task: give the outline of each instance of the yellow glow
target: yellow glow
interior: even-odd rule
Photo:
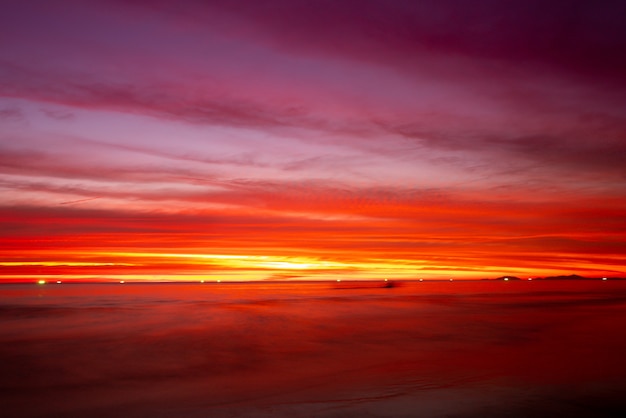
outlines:
[[[46,284],[46,281],[42,279],[40,281],[39,279],[37,283],[40,284]]]
[[[336,273],[345,274],[356,280],[379,280],[381,275],[393,276],[397,280],[415,280],[417,275],[433,278],[445,278],[442,276],[457,275],[462,278],[483,277],[491,270],[497,271],[496,267],[492,268],[486,267],[480,271],[470,271],[461,269],[457,272],[445,266],[418,259],[398,259],[388,260],[379,258],[341,259],[332,259],[310,256],[297,256],[277,254],[226,254],[177,252],[79,251],[72,254],[81,261],[67,261],[57,260],[36,262],[32,261],[0,263],[0,265],[46,267],[51,266],[123,268],[127,266],[152,268],[150,272],[135,274],[127,274],[122,270],[117,270],[113,273],[119,280],[123,277],[136,281],[182,281],[206,279],[214,281],[206,272],[208,267],[215,273],[228,276],[228,280],[242,281],[257,280],[264,277],[264,272],[281,271],[297,271],[306,272],[302,277],[321,280],[336,279]],[[102,277],[92,272],[74,275],[65,272],[64,278],[71,277],[100,280]],[[36,279],[48,276],[52,272],[44,272],[32,277]],[[167,265],[167,270],[154,271]]]
[[[480,279],[501,274],[502,265],[460,266],[450,265],[448,261],[435,259],[427,255],[423,258],[398,255],[387,259],[385,254],[372,253],[356,254],[346,251],[327,255],[324,251],[310,252],[305,256],[297,256],[293,248],[274,248],[230,249],[216,249],[203,253],[193,253],[199,249],[187,249],[172,247],[164,250],[156,249],[134,251],[135,247],[122,247],[125,243],[120,243],[118,249],[105,251],[85,249],[72,251],[48,249],[33,250],[26,253],[18,249],[7,250],[5,259],[0,261],[0,267],[6,267],[5,280],[36,282],[41,278],[52,284],[59,279],[65,281],[107,281],[124,279],[128,282],[147,281],[205,281],[214,283],[217,276],[224,282],[265,280],[280,277],[296,277],[300,280],[334,280],[338,277],[353,280],[380,280],[386,276],[390,280],[443,280]],[[532,274],[556,275],[565,274],[573,269],[589,267],[585,264],[572,265],[569,260],[539,271],[534,268]],[[598,257],[593,266],[600,281],[615,265]],[[523,266],[512,268],[507,264],[506,268],[514,275],[531,279],[529,269]],[[563,260],[571,259],[577,254],[561,253]],[[528,252],[524,255],[530,258],[541,253]],[[623,262],[624,257],[615,257],[615,261]]]
[[[0,262],[0,266],[12,267],[19,266],[30,266],[53,267],[63,266],[76,267],[82,267],[105,266],[132,266],[135,264],[123,263],[101,262],[82,262],[60,261],[37,261],[35,262]]]
[[[267,262],[257,263],[257,266],[270,268],[275,269],[307,269],[311,268],[315,266],[314,264],[306,263],[302,263],[283,261],[271,261]]]
[[[430,279],[452,281],[458,279],[483,278],[500,270],[498,266],[486,266],[479,269],[453,269],[446,265],[427,260],[416,259],[383,259],[378,257],[333,259],[314,256],[298,256],[286,254],[225,254],[174,252],[86,251],[72,252],[73,261],[68,261],[67,254],[43,252],[31,255],[45,261],[15,261],[24,255],[16,253],[11,261],[0,262],[0,266],[41,268],[37,273],[23,274],[10,274],[13,280],[31,279],[35,281],[45,279],[55,283],[60,277],[55,268],[68,267],[63,272],[63,279],[74,280],[110,280],[113,276],[118,281],[124,279],[128,281],[199,281],[215,282],[215,276],[219,275],[223,281],[252,281],[271,278],[278,272],[294,272],[304,280],[335,280],[338,276],[355,280],[379,280],[382,275],[397,280],[426,280]],[[523,268],[511,273],[528,274]]]
[[[206,254],[170,253],[129,253],[121,252],[119,253],[102,253],[101,256],[109,256],[140,259],[145,258],[170,259],[185,259],[187,264],[204,265],[208,264],[222,266],[227,268],[246,269],[299,270],[311,269],[320,270],[328,270],[364,267],[373,268],[369,263],[347,263],[321,260],[310,257],[277,256],[271,255],[240,255]],[[114,265],[120,265],[118,262]]]

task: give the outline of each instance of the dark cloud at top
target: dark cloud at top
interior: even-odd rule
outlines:
[[[410,63],[420,67],[423,54],[454,54],[498,61],[511,61],[522,67],[553,68],[562,71],[593,77],[608,77],[622,81],[626,68],[626,59],[623,53],[626,42],[626,29],[622,19],[626,12],[626,3],[619,1],[512,1],[482,0],[469,2],[461,0],[427,1],[387,1],[371,0],[338,2],[329,0],[311,1],[272,0],[263,2],[247,1],[217,1],[209,2],[187,2],[183,5],[166,1],[149,2],[131,1],[125,3],[147,5],[153,10],[198,22],[204,20],[226,32],[238,32],[243,35],[261,33],[269,37],[277,44],[302,52],[324,52],[348,58],[378,61],[383,64],[402,65]],[[243,20],[246,25],[238,26],[238,20]]]

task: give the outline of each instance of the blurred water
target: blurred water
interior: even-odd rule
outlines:
[[[626,416],[626,281],[506,282],[455,282],[408,283],[391,289],[372,284],[286,283],[222,284],[121,284],[0,285],[0,406],[6,417],[337,417]]]

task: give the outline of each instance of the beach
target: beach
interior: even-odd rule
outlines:
[[[0,286],[0,400],[7,417],[425,417],[624,416],[626,404],[626,281],[534,281],[405,282],[388,289],[373,283],[340,286],[327,282],[314,283],[264,282],[258,283],[108,284],[16,284]]]

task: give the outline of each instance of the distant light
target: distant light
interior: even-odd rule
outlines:
[[[204,280],[200,280],[200,283],[204,283],[206,281]]]
[[[528,281],[532,281],[533,279],[532,278],[528,278]]]
[[[384,279],[385,282],[389,281],[387,280],[389,279]]]
[[[340,282],[341,282],[341,279],[338,279],[335,281]]]
[[[506,277],[505,276],[504,281],[509,281],[509,279],[510,278]]]
[[[605,277],[603,277],[602,280],[604,281],[609,280]]]
[[[424,280],[420,278],[419,281],[422,282]]]
[[[222,281],[219,279],[215,282],[219,283]]]
[[[59,280],[56,281],[57,284],[61,284],[62,282]]]
[[[46,281],[44,280],[38,280],[38,281],[37,283],[41,285],[44,284],[46,284]]]
[[[126,282],[124,280],[119,280],[121,281],[118,283],[123,284]]]
[[[452,278],[448,280],[450,280],[452,283],[453,279]]]

